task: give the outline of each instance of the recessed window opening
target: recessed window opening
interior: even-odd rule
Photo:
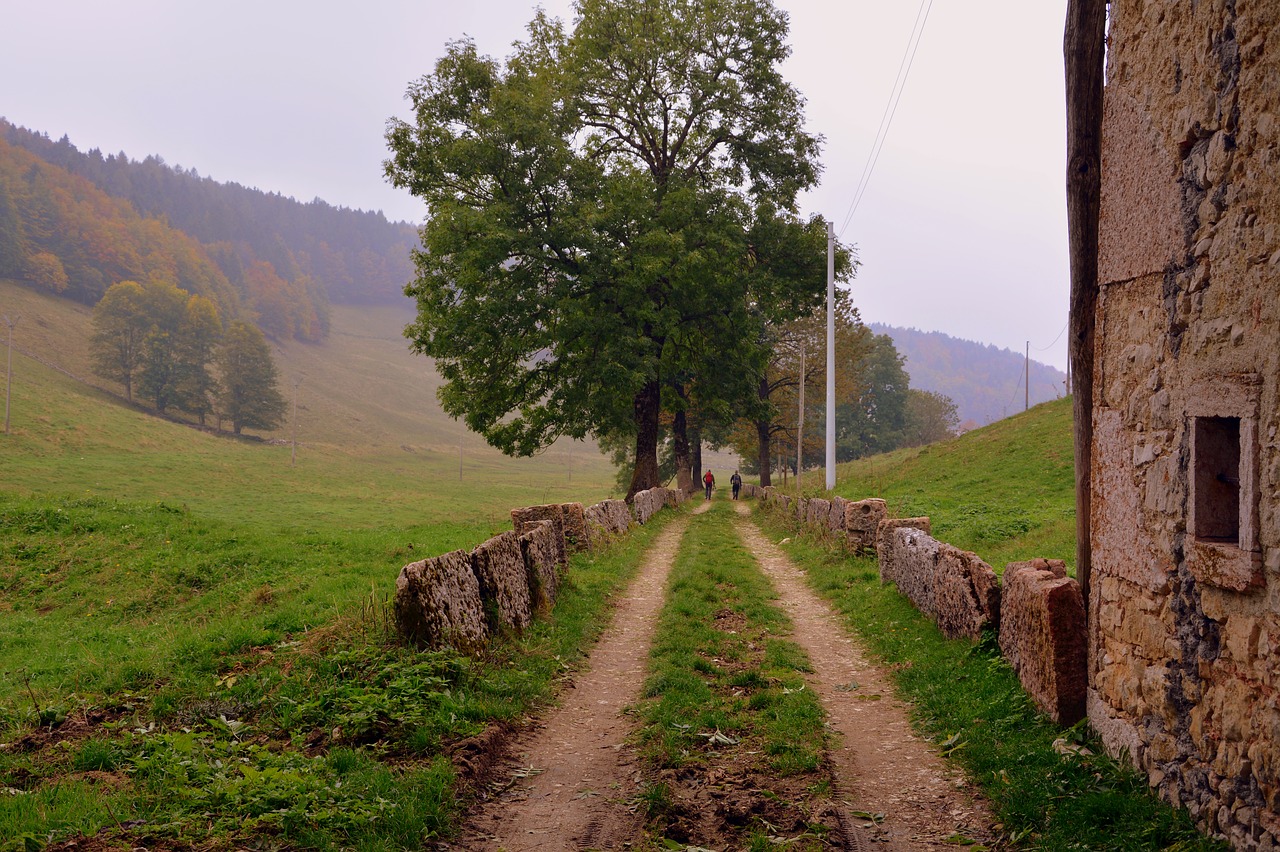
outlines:
[[[1193,535],[1200,539],[1239,545],[1240,533],[1240,492],[1241,419],[1237,417],[1194,417],[1194,480]]]

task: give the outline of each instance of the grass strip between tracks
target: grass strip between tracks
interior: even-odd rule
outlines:
[[[829,790],[823,710],[803,676],[812,668],[800,647],[788,639],[792,624],[775,603],[776,593],[734,531],[729,501],[717,501],[709,513],[693,518],[674,566],[651,654],[651,671],[637,712],[641,720],[640,747],[649,775],[642,802],[659,843],[671,848],[773,849],[783,842],[790,849],[819,849],[830,828],[821,821],[820,807]]]

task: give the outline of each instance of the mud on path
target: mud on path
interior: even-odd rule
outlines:
[[[957,850],[958,835],[992,846],[995,840],[994,821],[988,806],[956,771],[910,729],[907,706],[895,698],[887,674],[868,662],[866,653],[849,635],[830,606],[808,587],[800,570],[751,521],[739,519],[738,532],[776,588],[780,605],[794,623],[793,639],[808,655],[815,672],[810,677],[839,741],[830,754],[837,796],[854,812],[883,815],[883,819],[862,822],[862,837],[872,842],[852,847],[882,850]],[[746,504],[734,506],[740,514],[749,514]]]
[[[539,726],[523,734],[512,747],[513,758],[497,775],[506,785],[474,812],[464,833],[450,848],[510,852],[622,848],[643,836],[642,818],[632,803],[640,783],[640,767],[626,739],[633,728],[621,711],[639,698],[646,672],[650,645],[663,601],[666,581],[689,521],[682,517],[657,537],[639,572],[618,603],[612,625],[603,634],[573,686],[561,696],[561,702]],[[693,514],[705,512],[711,504],[701,502]]]

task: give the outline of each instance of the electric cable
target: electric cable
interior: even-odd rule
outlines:
[[[897,109],[931,10],[933,0],[921,0],[921,4],[892,88],[884,113],[861,177],[856,188],[848,211],[840,228],[838,236],[842,237],[853,217],[869,184],[870,179],[887,136]]]

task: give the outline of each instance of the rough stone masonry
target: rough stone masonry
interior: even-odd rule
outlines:
[[[1089,717],[1112,751],[1130,756],[1166,800],[1188,808],[1201,827],[1244,849],[1273,849],[1280,839],[1280,435],[1280,0],[1207,0],[1198,3],[1115,0],[1110,4],[1107,82],[1104,97],[1102,185],[1092,459],[1093,509],[1090,536],[1094,574],[1089,606]]]

